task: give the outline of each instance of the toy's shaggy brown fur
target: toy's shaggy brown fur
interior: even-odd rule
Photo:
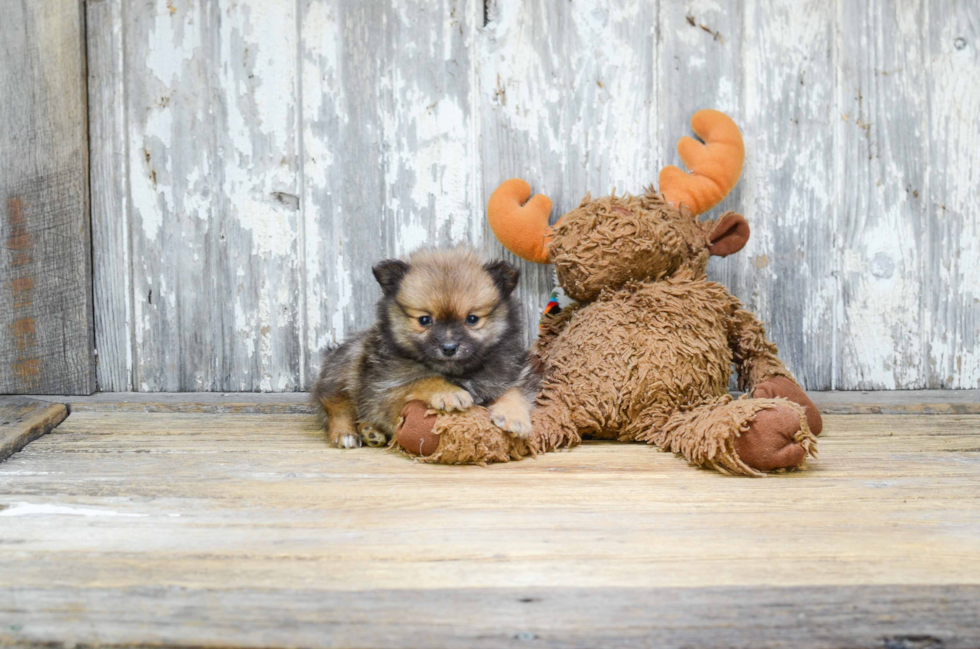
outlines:
[[[643,194],[586,199],[558,222],[544,248],[556,269],[560,285],[578,304],[545,319],[532,353],[541,368],[542,380],[532,418],[534,431],[529,445],[495,430],[481,411],[435,417],[433,431],[441,435],[437,451],[425,461],[448,463],[507,461],[524,455],[577,445],[584,437],[647,442],[685,457],[689,462],[727,473],[757,476],[771,470],[797,467],[812,453],[822,424],[819,413],[778,358],[776,348],[765,336],[763,325],[721,285],[707,280],[706,267],[710,254],[728,254],[742,248],[749,234],[743,217],[728,212],[717,221],[700,221],[684,208],[671,205],[652,187]],[[733,401],[727,390],[733,363],[746,396]],[[417,426],[421,422],[408,415],[406,425]]]

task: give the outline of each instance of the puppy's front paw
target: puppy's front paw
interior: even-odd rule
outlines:
[[[492,423],[499,428],[518,437],[525,438],[529,437],[532,431],[532,425],[530,412],[523,404],[505,400],[493,403],[489,407],[490,415]]]
[[[431,409],[446,412],[461,411],[465,411],[473,405],[473,399],[469,392],[460,388],[458,389],[432,393],[428,398],[427,404]]]
[[[361,438],[358,435],[350,433],[345,433],[337,436],[334,440],[335,447],[336,446],[343,449],[349,449],[358,448],[362,446]]]

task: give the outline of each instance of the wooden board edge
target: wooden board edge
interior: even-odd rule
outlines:
[[[68,403],[73,412],[129,412],[219,414],[311,414],[316,412],[305,392],[286,393],[97,393],[88,397],[42,396],[33,397],[42,400]],[[845,392],[808,392],[824,415],[899,415],[903,414],[926,415],[980,415],[980,390],[923,390],[919,391]]]
[[[0,428],[0,463],[21,450],[33,441],[48,433],[59,425],[68,417],[69,409],[65,404],[31,399],[30,401],[36,401],[42,407],[23,421],[7,427]]]
[[[97,645],[107,647],[138,646],[209,646],[220,640],[221,646],[398,647],[583,647],[606,646],[668,647],[699,646],[726,647],[882,647],[928,649],[951,649],[980,646],[980,628],[975,621],[976,606],[980,603],[980,586],[958,585],[912,586],[871,586],[652,588],[540,588],[331,591],[309,590],[222,590],[153,586],[129,589],[36,587],[0,592],[0,646]]]

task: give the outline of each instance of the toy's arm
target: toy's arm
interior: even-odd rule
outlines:
[[[764,327],[755,315],[741,308],[740,304],[735,301],[729,322],[729,343],[733,351],[734,360],[739,378],[739,388],[749,393],[754,398],[785,398],[804,407],[810,431],[815,435],[822,433],[822,418],[816,406],[797,383],[778,356],[776,346],[766,338]]]
[[[551,344],[561,333],[579,308],[578,304],[573,303],[564,308],[556,314],[543,316],[540,325],[538,337],[532,345],[530,351],[532,359],[537,362],[544,362]]]
[[[767,379],[776,376],[783,376],[793,381],[792,375],[778,357],[776,346],[766,338],[763,324],[750,312],[743,309],[738,304],[730,316],[728,338],[732,349],[738,377],[739,389],[749,392]]]

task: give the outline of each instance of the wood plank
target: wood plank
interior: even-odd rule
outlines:
[[[743,99],[746,163],[742,183],[743,207],[753,233],[749,243],[728,265],[735,274],[730,281],[738,296],[764,321],[769,337],[778,344],[782,360],[806,389],[825,390],[833,388],[835,313],[837,298],[836,257],[833,253],[836,232],[835,149],[832,126],[837,121],[833,41],[836,27],[833,3],[821,2],[800,3],[793,0],[754,0],[744,3],[744,28],[751,37],[745,40],[742,55]]]
[[[105,412],[124,411],[137,412],[210,413],[301,414],[314,412],[306,393],[98,393],[94,395],[70,398],[42,395],[35,398],[58,402],[68,402],[73,412],[96,411]],[[917,391],[880,391],[876,392],[810,391],[809,395],[824,414],[838,415],[855,414],[980,414],[980,390],[921,390]],[[741,394],[733,393],[736,398]]]
[[[915,390],[913,391],[847,391],[813,392],[808,393],[823,414],[980,414],[980,390]]]
[[[176,3],[161,1],[124,6],[128,142],[132,209],[134,338],[135,349],[133,386],[141,390],[293,390],[299,387],[300,339],[300,181],[298,157],[295,2],[230,2],[219,0]]]
[[[926,208],[931,149],[928,124],[926,9],[922,2],[894,3],[864,0],[839,4],[837,49],[839,58],[837,148],[839,173],[838,198],[841,225],[836,248],[840,254],[841,291],[837,351],[839,358],[835,386],[844,389],[880,389],[936,387],[929,384],[929,340],[926,336],[928,278],[922,274],[933,236]]]
[[[36,398],[57,402],[68,402],[73,412],[117,412],[241,414],[311,414],[315,412],[307,393],[173,393],[107,392],[79,398],[45,395]]]
[[[213,63],[216,76],[217,148],[221,181],[216,223],[224,236],[212,262],[219,278],[214,323],[214,347],[223,346],[223,363],[218,369],[214,387],[224,390],[292,391],[302,388],[301,367],[301,265],[302,243],[299,103],[297,9],[299,3],[289,0],[219,0],[214,6],[217,40]],[[186,362],[199,362],[191,351]],[[230,303],[221,295],[233,296]]]
[[[524,646],[577,648],[612,647],[783,647],[833,649],[841,647],[885,647],[889,649],[971,649],[980,641],[976,618],[980,587],[865,587],[662,589],[553,589],[527,588],[365,591],[340,593],[313,589],[250,591],[231,589],[187,589],[159,586],[125,591],[95,587],[79,591],[56,588],[0,591],[0,640],[20,646],[53,641],[108,645],[142,642],[170,646],[204,646],[219,638],[225,646],[386,647],[431,647],[490,648]],[[156,623],[144,624],[151,610]]]
[[[306,316],[304,385],[310,385],[317,375],[324,348],[373,323],[373,304],[381,294],[369,269],[381,259],[403,255],[422,245],[445,245],[469,241],[478,244],[483,225],[484,199],[478,183],[478,135],[473,119],[474,31],[482,21],[482,4],[475,0],[395,3],[381,2],[348,3],[329,0],[302,3],[300,20],[303,132]]]
[[[68,411],[64,404],[47,402],[20,396],[0,396],[0,463],[13,454],[23,449],[26,445],[50,431],[67,417]]]
[[[304,228],[305,326],[304,351],[307,386],[315,380],[324,348],[369,325],[372,314],[369,305],[381,295],[368,269],[384,256],[382,216],[384,189],[380,84],[384,31],[378,27],[385,24],[382,3],[345,3],[317,0],[300,5],[300,78],[302,86],[302,134],[304,181],[302,204]]]
[[[126,392],[133,390],[133,290],[129,187],[128,136],[126,125],[126,60],[124,22],[125,3],[120,0],[104,0],[86,3],[86,31],[89,90],[88,96],[92,235],[95,339],[97,354],[96,376],[98,388],[103,391]]]
[[[132,248],[132,287],[133,387],[139,390],[201,390],[216,384],[223,347],[208,344],[213,333],[212,306],[217,300],[211,254],[222,233],[211,227],[218,190],[213,172],[219,165],[214,152],[215,116],[209,104],[214,85],[208,64],[212,61],[214,20],[209,3],[186,3],[171,14],[169,2],[121,3],[124,37],[126,120],[117,127],[125,129],[129,182],[130,222],[128,235]],[[185,357],[196,356],[194,367],[186,367]]]
[[[928,4],[926,50],[924,54],[925,76],[929,115],[928,129],[920,135],[929,142],[928,186],[922,207],[931,235],[925,256],[922,276],[928,319],[924,336],[928,354],[927,380],[930,387],[973,388],[980,386],[980,218],[980,195],[976,190],[980,166],[980,133],[976,126],[980,108],[980,4],[973,2],[936,2]]]
[[[828,417],[826,438],[808,471],[760,480],[733,479],[687,467],[683,461],[641,445],[590,444],[569,452],[487,469],[419,465],[393,452],[366,450],[347,453],[328,447],[308,416],[75,413],[66,422],[7,462],[0,471],[5,517],[17,517],[18,524],[2,531],[14,552],[0,559],[10,584],[41,588],[56,573],[61,586],[133,588],[148,584],[181,583],[194,588],[276,588],[313,581],[322,589],[515,587],[652,587],[980,584],[980,505],[977,416]],[[44,516],[39,506],[69,507]],[[53,534],[67,526],[78,533]]]
[[[344,451],[328,447],[309,415],[161,414],[75,411],[65,423],[0,466],[0,574],[0,642],[201,645],[218,637],[229,646],[491,646],[532,641],[548,646],[918,646],[969,647],[977,642],[975,615],[980,602],[980,415],[828,416],[819,456],[805,471],[751,481],[698,470],[643,445],[592,443],[571,451],[489,468],[423,465],[379,448]],[[883,645],[887,637],[899,642],[934,642],[928,645]]]
[[[89,213],[84,21],[81,2],[41,3],[0,0],[0,119],[0,330],[0,393],[39,393],[90,394],[95,388],[92,318],[91,249]]]

